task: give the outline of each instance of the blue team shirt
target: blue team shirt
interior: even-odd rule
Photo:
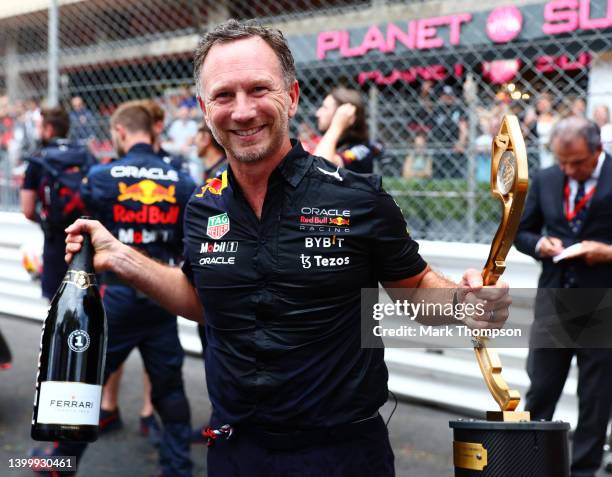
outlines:
[[[160,158],[148,144],[139,143],[133,146],[124,157],[110,163],[93,167],[81,187],[81,194],[90,212],[108,228],[114,236],[124,243],[136,247],[148,255],[167,263],[176,263],[182,255],[182,224],[185,207],[195,187],[194,181],[186,174],[176,170]]]

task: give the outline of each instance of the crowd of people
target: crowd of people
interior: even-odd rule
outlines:
[[[343,153],[346,164],[353,161],[354,153],[369,155],[366,161],[355,163],[351,168],[359,172],[370,172],[374,169],[384,175],[426,179],[466,178],[469,173],[467,154],[469,148],[468,111],[462,92],[450,85],[437,84],[426,79],[420,85],[404,134],[408,152],[401,162],[388,159],[382,143],[368,137],[367,111],[360,92],[339,86],[323,99],[313,119],[317,126],[315,131],[305,122],[300,125],[299,137],[308,150],[331,160],[329,150],[334,141],[332,135],[340,129],[344,136],[335,139]],[[476,125],[472,148],[475,160],[474,173],[478,182],[489,182],[490,144],[504,114],[516,114],[520,119],[528,151],[530,167],[535,170],[553,165],[554,159],[549,142],[551,130],[559,120],[571,116],[586,117],[587,108],[584,99],[577,96],[554,103],[552,93],[544,92],[536,96],[533,105],[519,104],[502,91],[496,95],[491,104],[476,106],[475,111]],[[192,88],[184,87],[170,89],[154,100],[165,113],[160,137],[166,151],[187,161],[196,182],[201,183],[205,167],[198,161],[196,142],[197,129],[203,119]],[[10,102],[5,95],[0,100],[0,149],[4,150],[18,181],[24,170],[23,158],[35,151],[39,144],[40,104],[34,100]],[[114,151],[107,130],[107,123],[115,107],[102,105],[95,111],[88,107],[80,96],[73,96],[70,100],[69,114],[71,126],[70,139],[88,146],[93,154],[103,163],[113,157]],[[590,116],[600,127],[604,149],[612,152],[612,126],[609,107],[601,102],[592,106]],[[344,104],[334,121],[325,114]],[[362,144],[366,149],[351,150],[351,146]],[[353,105],[356,111],[346,115],[349,105]],[[375,162],[380,162],[381,167],[374,167]]]
[[[463,99],[463,93],[448,85],[435,87],[433,81],[424,81],[421,86],[412,120],[406,126],[412,138],[408,153],[404,160],[401,175],[406,178],[443,178],[466,177],[468,169],[467,159],[468,139],[468,107]],[[473,109],[476,123],[473,147],[475,151],[475,175],[478,182],[488,182],[490,177],[490,148],[493,137],[498,131],[502,119],[505,114],[516,114],[520,121],[528,152],[531,172],[550,166],[556,162],[550,146],[550,135],[556,123],[567,117],[587,117],[586,103],[582,97],[565,98],[555,102],[551,93],[544,92],[536,96],[534,104],[525,106],[524,102],[513,101],[506,91],[501,90],[490,104],[479,104]],[[606,104],[596,102],[591,111],[590,118],[600,127],[603,146],[606,151],[612,152],[612,125],[609,108]],[[386,173],[393,172],[386,169]]]

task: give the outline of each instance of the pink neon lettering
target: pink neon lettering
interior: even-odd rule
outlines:
[[[361,46],[353,48],[350,47],[350,35],[348,31],[342,31],[341,34],[342,38],[341,39],[340,53],[342,57],[349,57],[362,56],[363,52]]]
[[[339,31],[330,31],[328,32],[322,32],[318,35],[317,40],[317,59],[323,59],[326,57],[327,51],[339,49],[341,41],[341,36]]]
[[[406,33],[392,22],[387,25],[387,40],[386,51],[391,52],[396,50],[396,41],[398,40],[408,49],[413,49],[415,46],[416,21],[411,21],[408,25],[408,32]]]
[[[362,54],[367,54],[369,50],[376,49],[380,50],[382,52],[387,52],[387,47],[384,36],[380,30],[377,26],[371,26],[366,33],[364,39],[360,48]]]
[[[416,45],[416,49],[429,49],[442,47],[444,43],[443,39],[437,36],[437,31],[436,27],[446,23],[446,17],[435,17],[433,18],[418,20],[417,26]]]
[[[548,35],[553,35],[575,31],[578,27],[579,19],[577,12],[575,11],[578,7],[578,0],[554,0],[545,5],[544,11],[544,18],[545,22],[542,27],[542,31]]]
[[[461,23],[466,23],[472,21],[472,15],[468,13],[456,15],[450,17],[450,22],[449,41],[451,45],[459,45],[460,41]]]
[[[590,0],[580,0],[579,24],[581,29],[585,30],[598,29],[604,29],[612,25],[612,1],[608,0],[607,5],[607,15],[605,18],[593,19],[590,18]]]

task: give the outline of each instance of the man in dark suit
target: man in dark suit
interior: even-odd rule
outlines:
[[[541,261],[542,265],[534,322],[531,332],[527,369],[531,382],[527,395],[526,406],[533,420],[551,419],[566,380],[572,358],[576,355],[579,372],[578,384],[579,412],[578,424],[574,434],[571,473],[572,477],[593,477],[600,465],[612,398],[612,351],[607,348],[584,347],[579,339],[582,332],[588,333],[592,319],[598,311],[588,311],[587,307],[597,303],[570,301],[574,308],[569,319],[564,318],[568,307],[559,307],[559,298],[575,292],[597,294],[597,289],[612,288],[612,183],[612,158],[602,152],[599,129],[596,124],[583,118],[571,117],[558,122],[551,136],[551,146],[558,164],[542,170],[533,180],[515,244],[519,250]],[[552,258],[573,244],[581,244],[573,255],[555,263]],[[547,302],[544,296],[553,289],[586,289],[592,290],[571,290],[561,293],[555,291],[556,299]]]

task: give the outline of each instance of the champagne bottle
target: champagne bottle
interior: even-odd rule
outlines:
[[[41,340],[31,433],[32,439],[44,441],[93,441],[97,439],[103,376],[106,352],[107,336],[106,318],[93,268],[93,248],[88,234],[83,234],[84,238],[81,250],[75,254],[62,283],[52,300],[43,327]]]

